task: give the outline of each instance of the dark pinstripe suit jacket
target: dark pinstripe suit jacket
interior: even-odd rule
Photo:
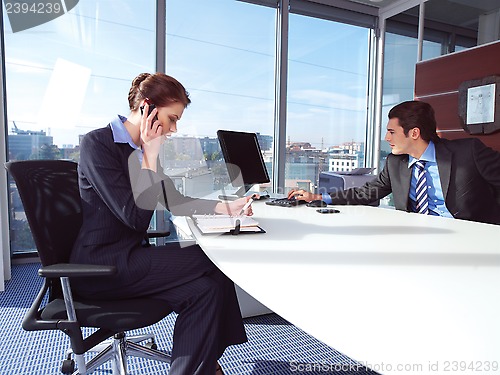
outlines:
[[[189,215],[195,213],[212,213],[217,201],[190,198],[179,193],[170,179],[162,173],[156,173],[141,169],[136,152],[127,144],[114,142],[110,125],[90,132],[82,140],[80,150],[80,159],[78,168],[80,192],[82,198],[83,224],[71,255],[71,262],[112,265],[118,268],[118,276],[110,280],[109,288],[114,288],[118,285],[123,286],[141,279],[150,269],[150,261],[141,245],[151,220],[155,208],[159,202],[177,215]],[[167,202],[164,202],[161,181],[164,181]]]
[[[473,138],[452,141],[443,139],[435,144],[437,163],[446,206],[452,215],[456,218],[482,222],[500,224],[500,153],[488,148],[480,140]],[[361,187],[331,194],[334,204],[368,204],[393,192],[395,209],[409,211],[409,193],[411,178],[411,171],[408,167],[408,155],[396,155],[390,154],[387,158],[384,168],[377,178]]]

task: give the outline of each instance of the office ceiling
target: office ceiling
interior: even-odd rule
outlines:
[[[460,9],[464,7],[471,8],[476,8],[486,12],[488,12],[499,8],[499,4],[498,0],[426,0],[426,6],[441,7],[441,8],[446,7],[452,4]],[[403,4],[409,2],[406,0],[349,0],[347,1],[373,6],[379,8],[383,8],[400,3]]]
[[[400,0],[350,0],[348,1],[360,3],[368,5],[377,7],[378,8],[382,8],[393,4],[394,3],[400,2]]]
[[[426,19],[440,22],[451,25],[477,30],[479,16],[483,14],[491,12],[500,9],[500,2],[497,0],[427,0],[425,4]],[[394,6],[401,4],[408,3],[408,0],[347,0],[353,3],[359,3],[382,9]],[[409,10],[405,13],[418,16],[418,7]]]

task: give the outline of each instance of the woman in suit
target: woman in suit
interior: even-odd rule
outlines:
[[[118,116],[105,127],[90,132],[82,139],[78,172],[83,214],[83,223],[71,256],[71,262],[110,265],[117,266],[117,275],[104,282],[74,282],[77,292],[82,296],[122,298],[147,296],[162,299],[178,313],[175,326],[170,375],[223,373],[217,361],[229,345],[242,343],[247,340],[233,283],[212,263],[197,245],[182,248],[178,243],[146,248],[141,245],[158,202],[176,215],[187,215],[205,213],[238,214],[249,198],[242,198],[227,204],[213,200],[197,199],[185,196],[177,191],[173,183],[162,171],[158,156],[164,140],[177,130],[177,124],[190,100],[184,87],[176,79],[161,73],[152,74],[142,73],[134,79],[128,95],[130,113],[128,117]],[[251,207],[244,213],[252,215]]]

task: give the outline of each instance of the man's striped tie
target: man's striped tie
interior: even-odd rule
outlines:
[[[419,161],[416,161],[415,165],[418,171],[417,177],[416,190],[416,212],[423,214],[429,214],[428,204],[428,200],[427,183],[425,169],[425,161]]]

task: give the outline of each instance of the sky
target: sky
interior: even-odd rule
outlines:
[[[127,96],[131,81],[139,72],[154,72],[155,12],[136,0],[81,1],[68,14],[29,30],[13,33],[4,13],[9,129],[13,121],[24,130],[44,130],[50,133],[58,145],[78,143],[78,136],[94,128],[105,126],[117,113],[128,115]],[[243,130],[273,135],[274,89],[275,9],[232,0],[168,0],[167,5],[167,73],[181,81],[190,93],[192,101],[179,124],[179,134],[215,137],[218,129]],[[287,137],[290,141],[306,141],[317,147],[330,146],[349,141],[364,141],[366,102],[368,29],[291,14],[290,19]]]

